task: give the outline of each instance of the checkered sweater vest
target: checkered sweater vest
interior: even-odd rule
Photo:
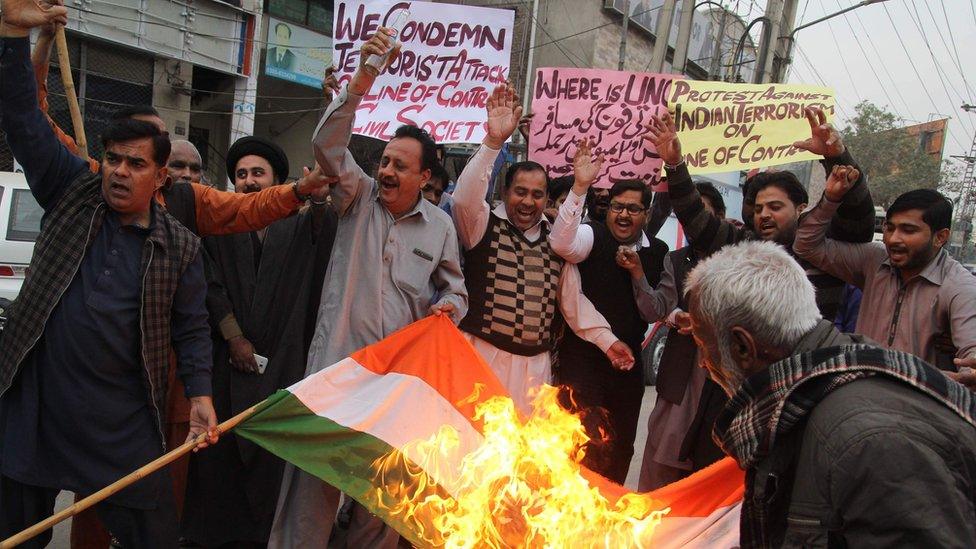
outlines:
[[[505,351],[522,356],[532,356],[552,349],[555,337],[554,325],[558,312],[558,283],[563,260],[550,248],[545,227],[536,243],[529,242],[524,235],[508,222],[491,213],[484,237],[474,248],[465,253],[464,279],[469,293],[469,311],[460,324],[461,329],[484,340]]]
[[[101,194],[100,175],[86,172],[67,188],[55,207],[45,214],[42,230],[34,248],[34,254],[19,295],[8,311],[8,320],[0,338],[0,396],[8,389],[25,358],[41,337],[52,312],[75,277],[86,254],[101,226],[108,207]],[[170,321],[172,302],[180,278],[199,250],[199,239],[172,218],[154,201],[154,226],[143,247],[142,263],[141,352],[144,384],[158,423],[161,439],[167,390],[171,334]]]

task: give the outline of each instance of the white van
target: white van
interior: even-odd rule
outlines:
[[[39,234],[43,210],[33,197],[22,173],[0,172],[0,297],[12,300],[16,298],[22,285],[27,267],[31,259],[35,242]]]

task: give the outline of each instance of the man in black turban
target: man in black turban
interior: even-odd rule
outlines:
[[[208,305],[214,343],[213,377],[214,404],[219,420],[226,419],[299,380],[304,375],[307,353],[337,224],[336,212],[324,202],[328,188],[295,216],[273,223],[264,231],[208,238],[203,241],[207,253]],[[190,464],[182,536],[203,547],[264,547],[268,541],[284,462],[253,444],[230,433],[211,451],[192,455]],[[227,169],[237,193],[252,193],[287,181],[290,166],[283,150],[269,139],[251,136],[237,140],[227,153]]]
[[[272,185],[281,184],[289,177],[289,164],[287,156],[277,144],[265,138],[254,136],[248,136],[237,140],[229,149],[226,160],[227,173],[235,188],[237,193],[247,193],[259,191]]]

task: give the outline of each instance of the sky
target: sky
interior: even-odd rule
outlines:
[[[882,3],[865,6],[798,32],[789,82],[819,84],[821,80],[834,89],[837,97],[839,118],[837,125],[843,127],[845,118],[854,114],[854,107],[859,101],[866,100],[887,108],[905,121],[905,125],[948,117],[949,135],[945,143],[944,157],[969,154],[976,129],[976,111],[969,113],[959,108],[964,102],[976,106],[976,11],[976,0],[889,0]],[[797,26],[858,3],[853,0],[800,0],[797,18]]]

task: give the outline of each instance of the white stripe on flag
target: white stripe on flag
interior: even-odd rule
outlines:
[[[463,458],[482,444],[484,438],[456,408],[422,380],[413,376],[395,373],[380,375],[369,370],[351,358],[347,358],[288,388],[292,393],[316,415],[327,418],[342,426],[371,435],[402,451],[412,461],[423,468],[431,478],[452,495],[458,496],[456,484]],[[458,447],[442,453],[435,463],[430,463],[417,448],[416,442],[428,440],[444,428],[453,428],[458,434]]]
[[[718,508],[706,517],[680,517],[666,514],[656,528],[652,540],[652,544],[655,548],[710,549],[725,549],[739,546],[739,525],[741,502],[737,502],[733,505]]]

